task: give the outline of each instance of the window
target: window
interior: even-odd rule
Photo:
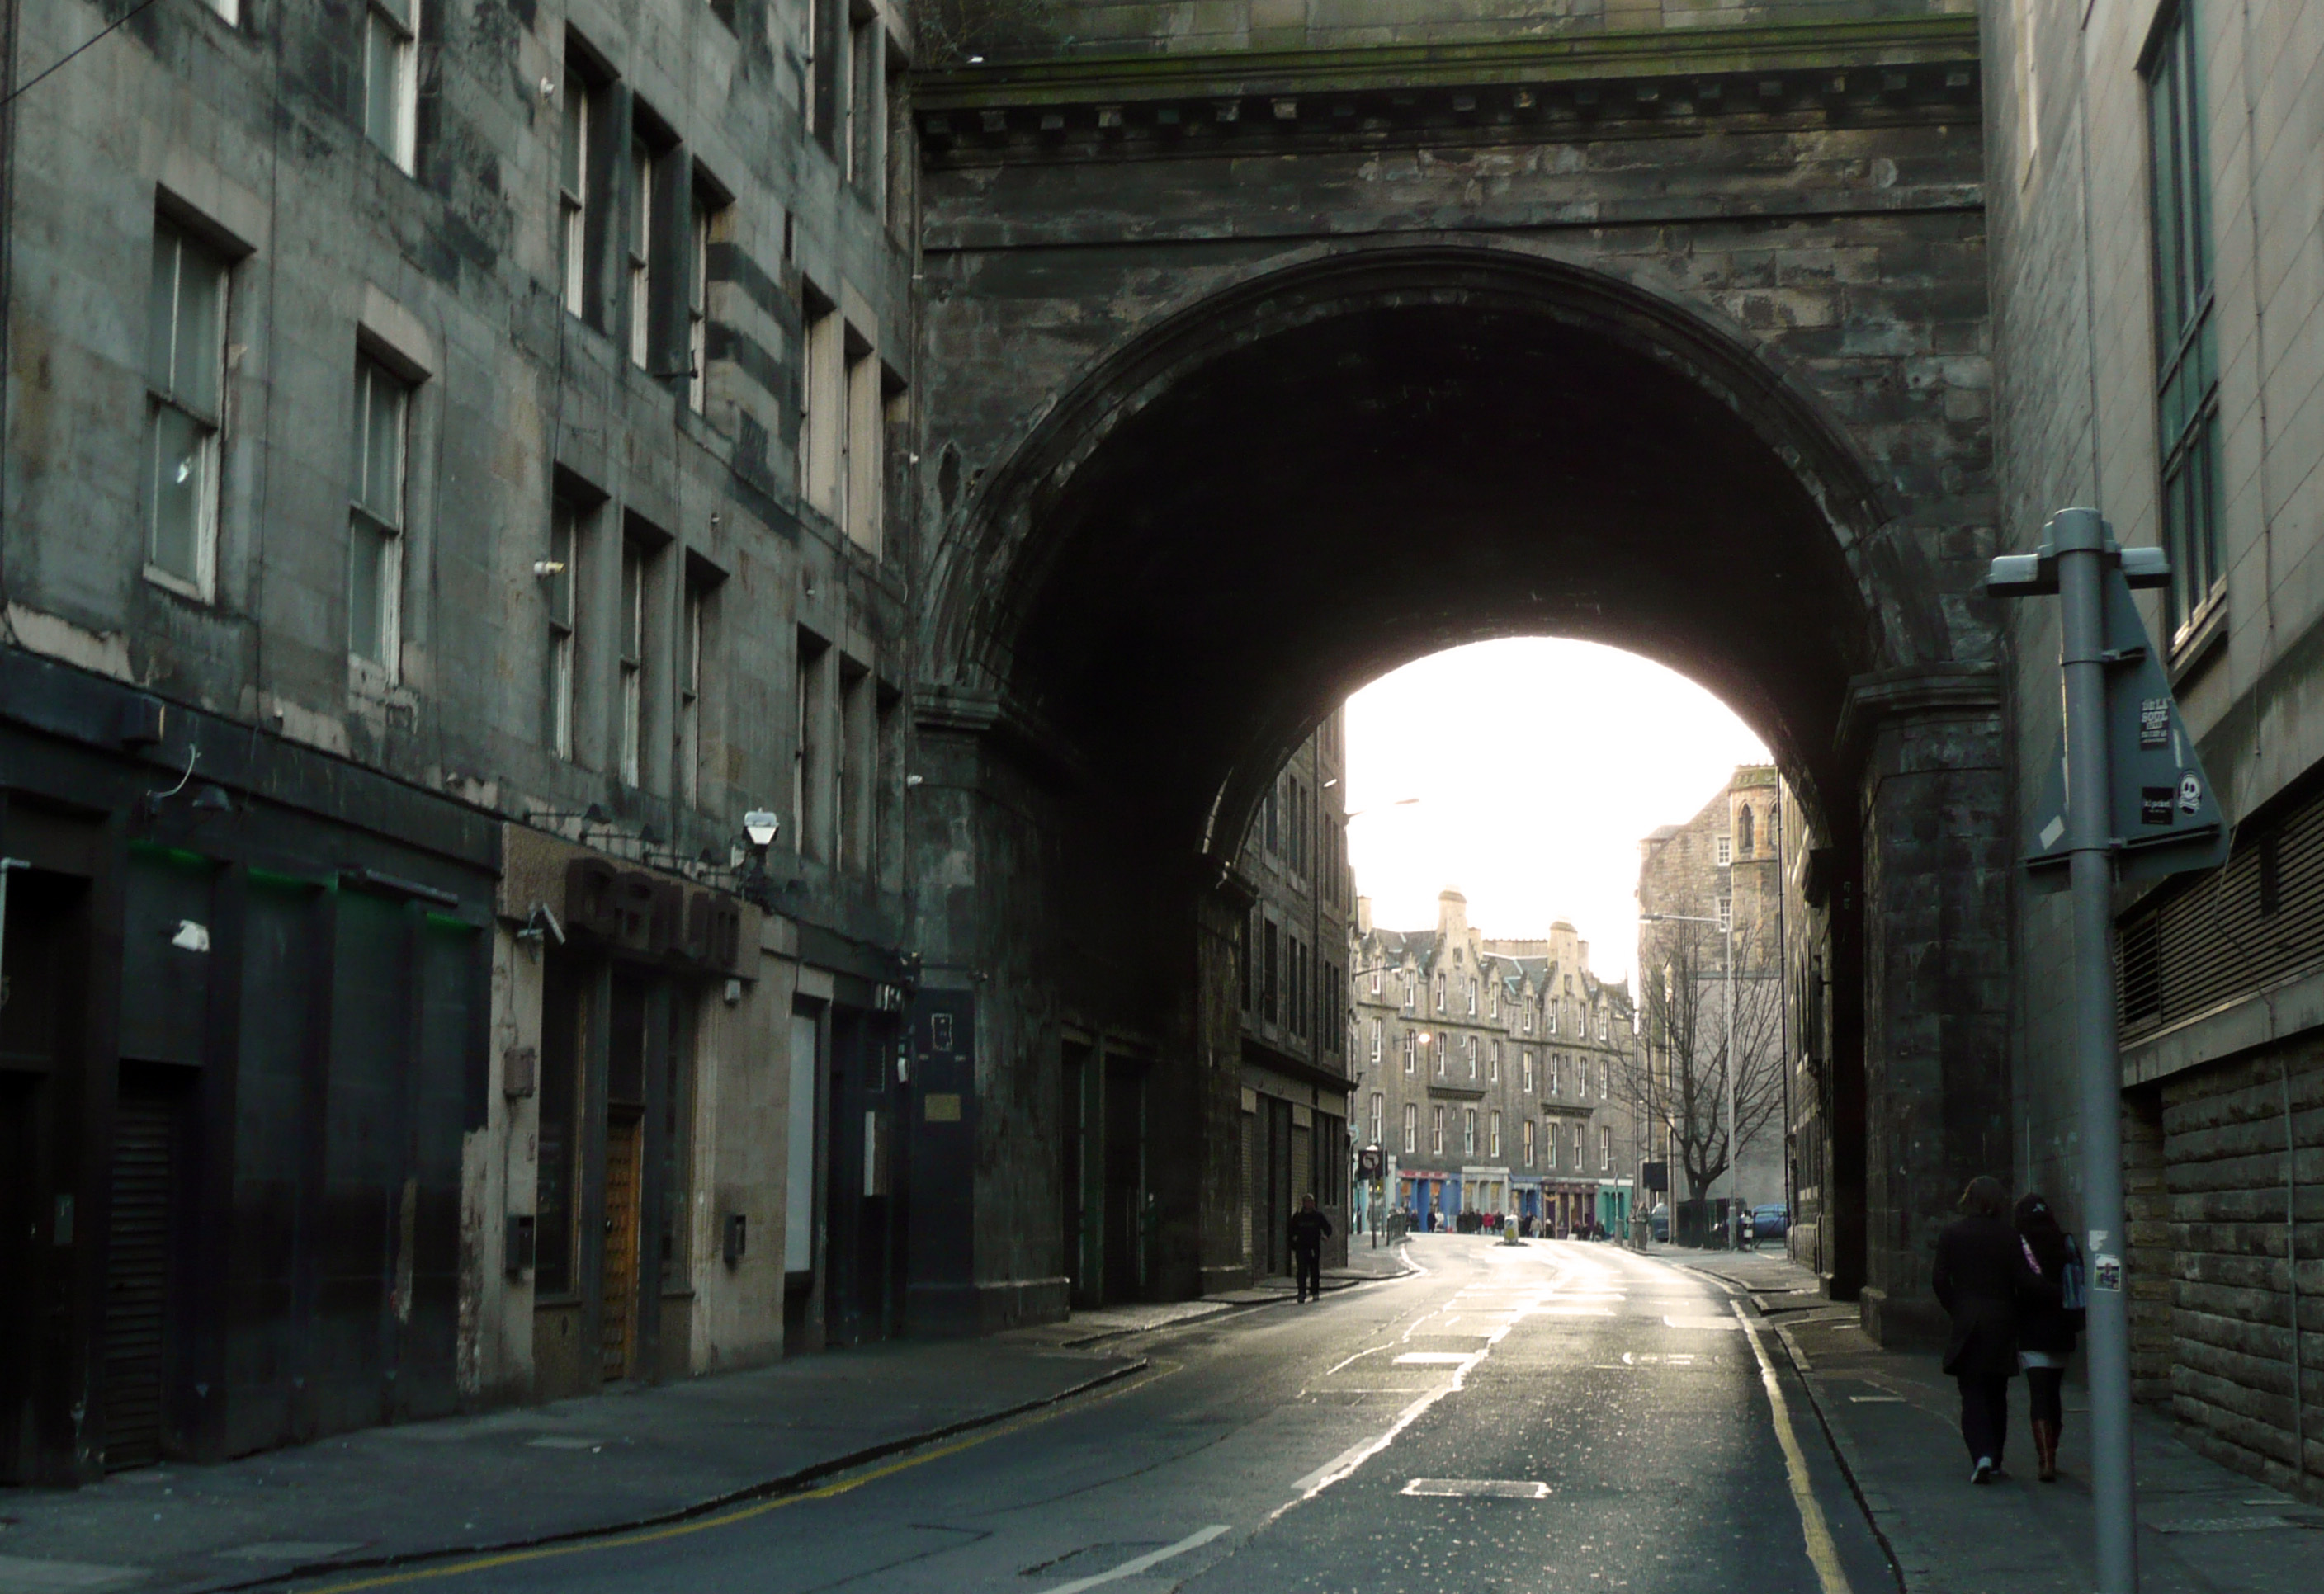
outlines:
[[[584,317],[586,306],[587,210],[591,178],[589,154],[594,94],[589,81],[582,75],[568,45],[562,105],[562,143],[560,165],[558,253],[561,301],[567,313]]]
[[[1407,1029],[1403,1036],[1403,1053],[1404,1073],[1409,1076],[1416,1073],[1416,1045],[1414,1033]]]
[[[1448,1066],[1445,1055],[1445,1046],[1441,1043],[1443,1038],[1440,1035],[1434,1038],[1439,1043],[1434,1046],[1434,1071],[1436,1076],[1441,1078],[1444,1076]],[[1430,1037],[1425,1031],[1422,1037],[1423,1045],[1430,1044]]]
[[[1370,994],[1374,997],[1379,997],[1382,990],[1382,973],[1376,968],[1370,972],[1369,989]]]
[[[1264,958],[1262,1017],[1269,1024],[1279,1020],[1281,990],[1280,978],[1281,936],[1277,926],[1269,923],[1265,926],[1263,944]]]
[[[1600,1061],[1599,1082],[1599,1092],[1601,1099],[1610,1097],[1610,1067],[1609,1060],[1601,1057]]]
[[[845,179],[872,192],[882,172],[879,158],[880,134],[882,29],[875,14],[851,29],[848,62],[850,81],[844,105],[840,152]]]
[[[1522,1120],[1521,1150],[1523,1166],[1529,1168],[1535,1166],[1536,1147],[1536,1128],[1533,1120],[1528,1117]]]
[[[1466,998],[1468,1015],[1473,1017],[1478,1013],[1478,981],[1473,977],[1468,980]]]
[[[843,55],[846,41],[844,0],[808,0],[803,51],[806,78],[802,106],[808,133],[822,143],[826,151],[837,155],[837,134],[841,115],[840,99],[844,85]]]
[[[851,327],[846,331],[845,348],[844,435],[842,440],[844,500],[839,516],[851,540],[877,557],[881,553],[882,423],[882,371],[871,346]]]
[[[652,552],[635,534],[623,538],[618,621],[620,684],[618,746],[620,776],[624,784],[633,787],[642,785],[648,701],[647,661]]]
[[[1563,1059],[1562,1054],[1551,1054],[1549,1060],[1547,1084],[1548,1092],[1554,1095],[1560,1092],[1562,1069]]]
[[[1399,975],[1402,990],[1402,1009],[1408,1012],[1414,1010],[1416,996],[1416,976],[1411,972],[1407,971]]]
[[[1723,934],[1729,932],[1732,926],[1732,898],[1723,897],[1718,899],[1716,912],[1719,930]]]
[[[1554,1119],[1545,1119],[1543,1127],[1547,1165],[1553,1171],[1560,1166],[1561,1133]]]
[[[2172,567],[2170,629],[2174,645],[2184,641],[2208,615],[2226,576],[2218,545],[2214,423],[2218,404],[2218,373],[2212,318],[2212,263],[2199,78],[2188,6],[2171,19],[2148,68],[2149,155],[2155,286],[2157,397],[2163,537]]]
[[[407,172],[413,170],[416,78],[414,68],[417,0],[366,0],[364,43],[364,129],[367,138]]]
[[[822,707],[824,670],[828,653],[827,645],[803,631],[799,635],[795,663],[795,742],[792,799],[795,849],[804,856],[825,857],[823,802],[826,750]]]
[[[1406,1103],[1403,1109],[1403,1151],[1407,1154],[1416,1154],[1418,1148],[1418,1106],[1414,1103]]]
[[[838,746],[832,762],[832,828],[835,862],[840,870],[862,870],[869,861],[872,806],[865,798],[872,788],[871,765],[873,750],[871,701],[873,690],[867,668],[851,659],[841,659],[838,688]]]
[[[1436,1010],[1441,1013],[1445,1010],[1446,1000],[1446,976],[1441,972],[1434,977],[1434,1001]]]
[[[1598,1038],[1602,1043],[1609,1039],[1609,1009],[1602,1005],[1599,1011]]]
[[[1545,1024],[1546,1033],[1554,1037],[1559,1031],[1559,1006],[1555,998],[1552,997],[1545,1000]]]
[[[706,568],[689,568],[686,580],[680,624],[678,674],[678,748],[680,795],[687,803],[698,806],[702,800],[704,697],[706,682],[706,661],[717,577]]]
[[[1383,1051],[1383,1038],[1384,1027],[1382,1019],[1376,1018],[1370,1020],[1370,1061],[1376,1065],[1381,1061]]]
[[[1489,1080],[1497,1083],[1500,1080],[1501,1065],[1501,1044],[1498,1039],[1491,1043],[1489,1064]]]
[[[1521,1055],[1522,1075],[1522,1090],[1528,1094],[1534,1092],[1536,1076],[1534,1054],[1526,1050]]]
[[[688,285],[687,304],[687,403],[697,415],[706,411],[707,388],[710,260],[714,246],[725,241],[732,204],[698,180],[690,200]]]
[[[1465,1043],[1464,1049],[1468,1077],[1474,1080],[1479,1074],[1479,1051],[1478,1039],[1473,1034],[1464,1037]]]
[[[348,560],[348,648],[352,655],[382,667],[392,680],[398,665],[405,496],[406,439],[410,399],[409,387],[371,359],[359,355],[355,365]]]
[[[1370,1131],[1368,1144],[1381,1145],[1384,1128],[1385,1098],[1383,1093],[1376,1092],[1370,1094],[1369,1121]]]
[[[1602,1172],[1612,1168],[1612,1138],[1610,1127],[1601,1126],[1600,1129],[1600,1167]]]
[[[798,451],[804,493],[809,504],[836,520],[843,511],[842,447],[844,327],[835,309],[808,287]]]
[[[1489,1111],[1488,1126],[1488,1155],[1496,1158],[1499,1157],[1501,1147],[1501,1126],[1502,1115],[1499,1110],[1496,1109]]]
[[[1746,857],[1752,855],[1755,844],[1754,829],[1754,813],[1748,802],[1738,808],[1736,818],[1735,851],[1737,855]]]
[[[1473,1156],[1477,1149],[1478,1128],[1478,1113],[1475,1108],[1465,1108],[1462,1114],[1463,1137],[1462,1148],[1464,1155]]]
[[[1523,1013],[1523,1029],[1526,1034],[1532,1034],[1534,1027],[1534,1007],[1529,1000],[1524,1003]]]
[[[214,584],[228,267],[170,222],[156,220],[149,296],[146,573],[192,596],[209,599]]]
[[[561,497],[553,500],[549,555],[543,572],[548,600],[548,744],[557,758],[570,760],[576,756],[574,733],[576,637],[575,596],[579,585],[579,563],[582,541],[579,513],[570,502]]]
[[[627,232],[629,350],[631,363],[640,370],[653,371],[652,323],[657,272],[654,222],[656,153],[643,136],[633,136],[631,144],[629,225]]]
[[[1717,867],[1725,868],[1730,866],[1732,854],[1732,837],[1723,834],[1715,839],[1715,860]]]

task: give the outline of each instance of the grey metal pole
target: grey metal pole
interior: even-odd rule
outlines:
[[[2128,1356],[2127,1296],[2121,1271],[2109,1281],[2100,1258],[2125,1257],[2127,1251],[2120,1138],[2120,1078],[2112,954],[2112,860],[2106,692],[2105,583],[2108,557],[2104,521],[2094,510],[2066,510],[2052,518],[2062,627],[2068,847],[2072,904],[2074,1042],[2084,1173],[2084,1212],[2094,1286],[2088,1293],[2089,1370],[2098,1594],[2135,1594],[2137,1587]]]

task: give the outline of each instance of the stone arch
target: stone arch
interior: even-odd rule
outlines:
[[[1211,373],[1288,339],[1327,337],[1332,327],[1402,316],[1462,315],[1545,329],[1668,378],[1728,422],[1733,442],[1747,439],[1796,493],[1794,521],[1820,542],[1836,637],[1821,704],[1779,711],[1770,702],[1738,701],[1794,776],[1803,775],[1820,814],[1847,825],[1828,800],[1846,774],[1835,758],[1809,758],[1806,750],[1833,741],[1846,678],[1978,655],[1984,633],[1962,634],[1941,571],[1912,529],[1916,507],[1873,460],[1865,437],[1838,418],[1834,392],[1710,304],[1650,280],[1528,243],[1442,235],[1428,242],[1317,244],[1264,260],[1159,314],[1027,419],[953,518],[929,559],[923,676],[949,688],[990,696],[1012,714],[1072,736],[1026,663],[1028,646],[1076,539],[1103,510],[1106,456]],[[1270,708],[1208,790],[1199,843],[1205,852],[1231,844],[1285,751],[1303,738],[1328,696],[1314,690]],[[1641,645],[1732,699],[1746,682],[1646,638]],[[1429,638],[1437,646],[1510,631],[1560,629],[1554,623],[1499,620]]]

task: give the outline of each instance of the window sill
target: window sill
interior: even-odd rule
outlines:
[[[214,604],[213,594],[201,585],[186,579],[161,567],[147,562],[142,568],[143,578],[147,582],[176,595],[206,606]]]
[[[2167,677],[2175,693],[2181,684],[2204,672],[2216,659],[2223,656],[2228,633],[2227,606],[2223,591],[2212,598],[2202,613],[2171,650]]]

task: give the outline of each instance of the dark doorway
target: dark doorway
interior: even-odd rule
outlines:
[[[1103,1269],[1089,1256],[1090,1221],[1097,1206],[1087,1185],[1097,1161],[1089,1156],[1087,1127],[1093,1076],[1091,1046],[1084,1042],[1064,1041],[1061,1060],[1061,1256],[1070,1280],[1070,1303],[1076,1307],[1098,1304],[1099,1296],[1093,1287],[1093,1276]]]
[[[168,1441],[167,1394],[178,1327],[177,1260],[183,1251],[188,1105],[191,1096],[180,1070],[124,1063],[115,1121],[106,1267],[106,1287],[103,1342],[103,1460],[107,1471],[152,1464],[161,1459]]]
[[[641,1309],[641,1238],[646,1177],[644,1149],[647,1088],[650,1067],[652,993],[645,980],[617,973],[611,982],[600,1299],[602,1377],[609,1382],[632,1377],[636,1371]]]
[[[1106,1298],[1120,1301],[1141,1299],[1146,1292],[1146,1230],[1147,1213],[1145,1067],[1135,1060],[1109,1055],[1105,1064],[1104,1139],[1104,1272]]]
[[[1254,1147],[1251,1191],[1252,1258],[1254,1274],[1261,1277],[1288,1274],[1287,1224],[1291,1202],[1291,1103],[1261,1094],[1253,1120]]]
[[[900,1193],[894,1154],[894,1096],[888,1079],[894,1037],[883,1016],[853,1007],[835,1006],[831,1011],[825,1238],[826,1285],[825,1316],[827,1344],[841,1345],[883,1338],[894,1331],[899,1295],[895,1280],[901,1248],[895,1230]]]

